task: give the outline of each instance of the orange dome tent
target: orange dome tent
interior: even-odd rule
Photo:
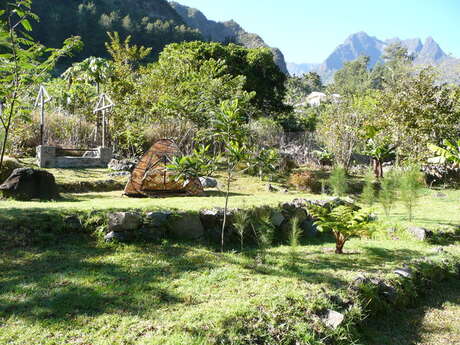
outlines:
[[[150,149],[144,155],[133,171],[131,177],[124,190],[124,194],[130,197],[156,197],[156,196],[180,194],[197,195],[203,193],[203,188],[199,179],[197,178],[184,181],[183,179],[176,180],[177,175],[173,172],[168,170],[166,166],[172,161],[173,157],[182,155],[179,148],[172,140],[166,139],[162,139],[154,143]]]

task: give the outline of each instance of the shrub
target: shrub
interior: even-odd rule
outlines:
[[[297,252],[302,231],[299,225],[299,219],[298,217],[294,217],[291,223],[291,227],[289,236],[290,248],[290,256],[292,263],[292,265],[295,265],[297,258]]]
[[[379,193],[378,199],[384,209],[385,215],[388,217],[390,214],[395,202],[397,201],[397,189],[399,184],[398,179],[398,174],[394,170],[387,174],[387,175],[381,182],[381,189]]]
[[[364,187],[360,197],[361,202],[369,206],[371,206],[375,203],[376,199],[376,194],[374,182],[374,175],[372,171],[368,171],[365,176],[364,183]]]
[[[272,147],[277,147],[279,146],[283,136],[283,127],[273,120],[268,118],[261,118],[250,122],[249,127],[250,130],[253,135],[252,138],[257,146]]]
[[[174,119],[175,120],[157,122],[151,125],[144,130],[143,137],[143,144],[142,144],[144,151],[148,150],[153,143],[161,139],[174,139],[183,154],[189,154],[193,151],[194,141],[197,131],[197,127],[190,121],[186,120]]]
[[[233,225],[239,238],[240,243],[240,247],[241,253],[243,250],[244,242],[246,230],[249,224],[250,216],[249,212],[246,210],[239,210],[235,213],[234,218]]]
[[[5,157],[2,167],[0,169],[0,184],[8,178],[15,169],[20,168],[23,166],[14,158]]]
[[[345,169],[344,168],[340,166],[336,166],[332,171],[330,176],[328,180],[328,184],[329,184],[332,190],[334,195],[340,196],[344,196],[347,192],[348,188],[348,183]]]
[[[336,245],[336,254],[343,254],[343,248],[345,244],[351,237],[367,235],[373,230],[370,225],[372,218],[369,211],[363,210],[356,210],[350,206],[339,206],[332,209],[313,205],[309,205],[309,210],[315,219],[315,223],[321,231],[331,231],[335,237]]]
[[[421,188],[423,187],[423,176],[421,173],[419,168],[415,166],[410,166],[402,175],[400,181],[399,189],[400,193],[400,198],[407,210],[409,222],[412,220],[413,209],[420,195]]]
[[[50,146],[73,147],[79,148],[82,147],[91,147],[97,144],[94,140],[93,131],[95,126],[78,116],[71,115],[67,115],[57,112],[47,112],[45,116],[45,126],[44,133],[45,143]],[[19,156],[35,156],[36,146],[40,145],[40,121],[38,112],[33,112],[31,119],[22,119],[15,123],[11,136],[11,145],[8,149],[10,155]]]
[[[294,186],[296,189],[308,191],[316,193],[319,193],[321,189],[321,184],[317,177],[315,173],[311,171],[306,170],[304,171],[296,172],[290,175],[288,181],[289,185]]]

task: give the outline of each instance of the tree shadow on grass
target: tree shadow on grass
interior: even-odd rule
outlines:
[[[443,345],[458,344],[460,340],[460,333],[455,329],[460,323],[457,316],[457,321],[453,320],[447,320],[437,313],[446,313],[446,304],[450,304],[456,306],[460,306],[460,280],[453,279],[439,284],[431,289],[420,302],[416,306],[406,310],[393,312],[390,317],[384,315],[380,315],[369,319],[362,325],[360,330],[361,336],[361,344],[368,345],[399,345],[430,344]],[[456,319],[453,313],[445,316]],[[438,311],[435,315],[430,315],[434,309]],[[449,321],[453,322],[453,325],[449,325]],[[456,340],[451,338],[456,336]]]
[[[208,270],[214,267],[205,257],[195,253],[193,257],[187,257],[188,249],[184,246],[163,247],[159,246],[151,246],[143,248],[136,247],[136,259],[126,258],[126,262],[113,262],[110,257],[117,250],[112,248],[102,248],[76,241],[59,246],[10,251],[0,255],[0,318],[8,318],[13,316],[45,323],[73,322],[76,317],[81,315],[94,316],[106,313],[135,315],[144,314],[156,315],[158,310],[168,305],[189,303],[189,296],[181,296],[168,285],[170,281],[192,271]]]
[[[231,256],[227,260],[233,264],[237,264],[248,270],[257,274],[268,275],[289,278],[295,278],[308,283],[317,284],[324,284],[334,288],[339,288],[348,285],[350,281],[344,276],[354,273],[359,274],[364,271],[368,273],[382,273],[383,264],[393,264],[396,266],[410,260],[415,257],[426,256],[426,254],[419,251],[408,249],[386,249],[368,246],[360,248],[360,252],[349,252],[348,255],[339,255],[334,253],[332,247],[330,252],[320,249],[297,251],[294,255],[287,253],[276,251],[271,251],[266,254],[264,264],[257,263],[258,249],[253,249],[246,252],[243,260],[239,261]]]

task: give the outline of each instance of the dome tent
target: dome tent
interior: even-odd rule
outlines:
[[[203,188],[199,179],[197,178],[186,180],[175,178],[178,176],[173,172],[168,170],[166,165],[170,164],[173,158],[181,155],[180,149],[172,140],[166,139],[161,139],[154,143],[152,146],[144,155],[133,171],[130,179],[125,187],[124,194],[130,197],[154,197],[158,196],[179,194],[196,195],[203,193]]]

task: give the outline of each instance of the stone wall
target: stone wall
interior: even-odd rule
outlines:
[[[57,148],[48,146],[37,146],[37,163],[40,168],[106,168],[112,157],[113,152],[111,148],[98,147],[95,152],[95,157],[81,157],[59,156],[57,154]]]

